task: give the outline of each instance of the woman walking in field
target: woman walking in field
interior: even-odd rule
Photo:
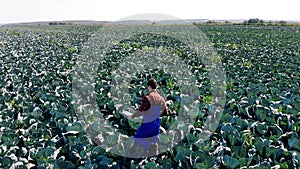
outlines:
[[[160,121],[159,117],[163,114],[167,116],[168,112],[164,98],[158,93],[156,89],[157,87],[157,83],[155,79],[151,78],[148,82],[148,88],[149,94],[144,96],[142,99],[141,105],[139,110],[138,110],[133,114],[128,116],[129,119],[135,118],[140,116],[144,117],[141,125],[138,129],[134,137],[136,143],[142,146],[143,148],[148,154],[150,156],[158,155],[158,137],[160,129]]]

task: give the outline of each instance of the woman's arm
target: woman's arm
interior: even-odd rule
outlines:
[[[161,115],[162,116],[167,116],[168,114],[168,108],[165,101],[163,99],[163,110],[162,108],[163,111]]]

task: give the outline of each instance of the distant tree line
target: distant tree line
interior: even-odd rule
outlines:
[[[244,21],[245,24],[263,24],[264,22],[265,21],[257,18],[252,18],[254,19],[249,19],[248,21]]]
[[[255,24],[260,25],[284,25],[288,23],[285,21],[265,21],[257,18],[253,18],[251,19],[247,20],[249,21],[244,21],[244,24],[247,25]]]
[[[49,25],[73,25],[73,23],[59,22],[49,22]]]
[[[226,24],[225,25],[229,24],[234,25],[255,25],[278,26],[288,25],[289,26],[299,26],[299,23],[292,23],[285,21],[267,21],[257,18],[251,18],[251,19],[243,21],[244,22],[236,22],[227,20],[227,21],[220,22],[212,20],[209,20],[205,22],[205,24],[222,25]],[[200,25],[204,23],[202,23],[192,23],[195,25]]]

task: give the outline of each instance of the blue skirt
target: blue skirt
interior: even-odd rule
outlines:
[[[134,137],[134,140],[139,144],[146,150],[148,150],[151,144],[154,143],[158,143],[158,137],[160,129],[160,120],[158,117],[157,119],[151,122],[146,123],[142,123],[140,127],[138,129]]]

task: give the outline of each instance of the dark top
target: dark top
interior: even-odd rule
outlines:
[[[164,105],[164,110],[162,114],[161,115],[163,116],[168,115],[168,110],[166,106],[165,101],[157,92],[158,91],[151,91],[150,93],[144,96],[143,95],[142,101],[140,106],[139,111],[144,112],[145,112],[151,108],[151,104],[149,98],[150,100],[150,95],[155,97],[155,101],[162,102],[162,105]]]

